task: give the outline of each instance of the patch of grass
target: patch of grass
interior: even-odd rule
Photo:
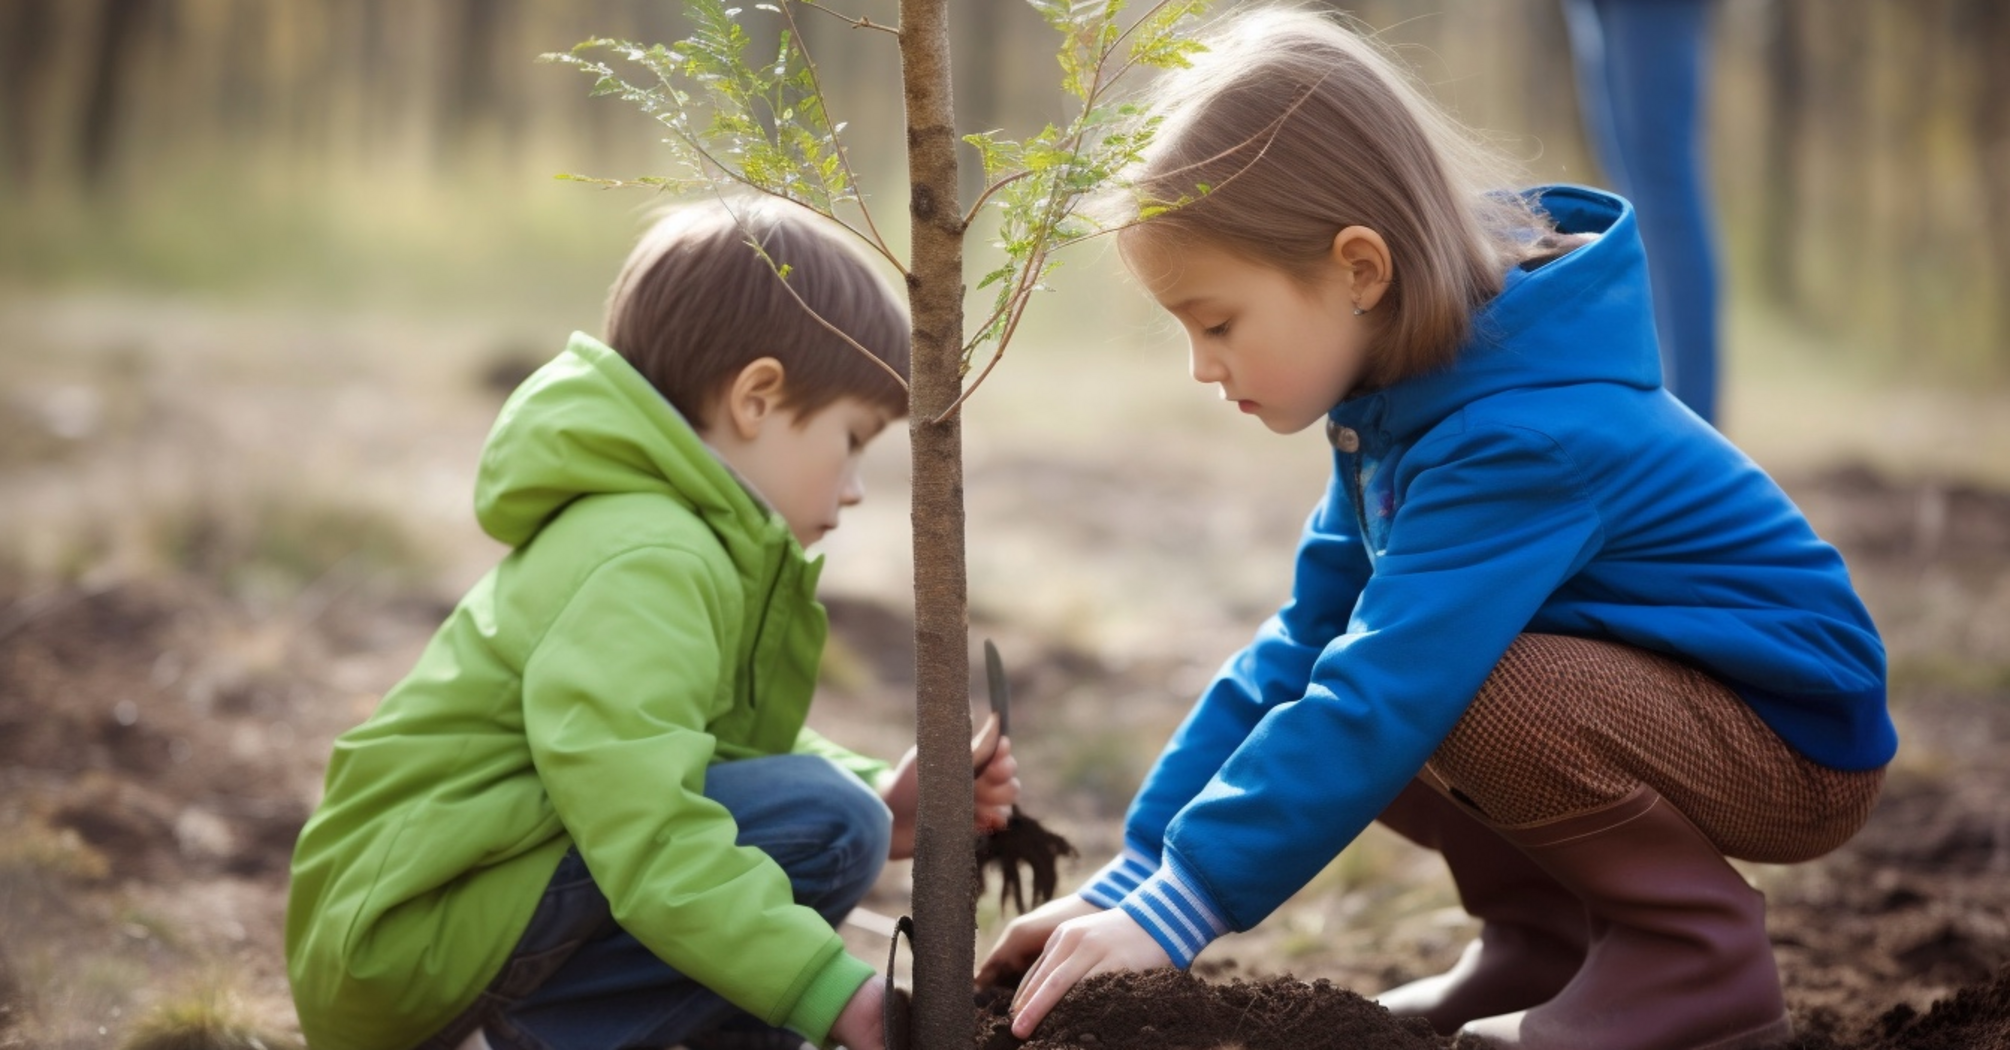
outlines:
[[[29,820],[7,829],[6,835],[0,835],[0,877],[8,876],[55,879],[67,882],[100,882],[109,876],[110,868],[108,858],[89,844],[72,828],[53,828],[39,820]]]
[[[0,195],[0,282],[26,288],[112,287],[239,300],[436,311],[442,305],[526,315],[592,316],[641,221],[637,213],[653,201],[647,195],[592,193],[537,172],[471,172],[459,177],[412,179],[389,173],[339,175],[282,161],[218,171],[188,165],[101,197],[53,186],[31,194]]]
[[[232,994],[218,988],[208,988],[154,1004],[135,1024],[120,1044],[121,1050],[283,1050],[300,1045],[295,1041],[257,1028]]]
[[[201,579],[243,599],[322,602],[351,587],[384,584],[399,588],[432,579],[440,556],[403,517],[389,508],[292,480],[245,478],[226,485],[182,487],[172,491],[126,493],[120,514],[103,516],[86,507],[23,515],[0,528],[0,562],[16,576],[68,584],[109,575],[126,578],[163,574]]]

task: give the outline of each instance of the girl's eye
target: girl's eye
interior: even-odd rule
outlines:
[[[1210,337],[1217,338],[1225,337],[1229,329],[1229,322],[1223,322],[1223,323],[1210,327],[1204,330],[1204,334]]]

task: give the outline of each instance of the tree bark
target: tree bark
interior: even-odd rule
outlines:
[[[912,526],[915,563],[917,722],[920,799],[913,876],[915,947],[911,1045],[918,1050],[961,1050],[973,1041],[975,1015],[971,984],[975,953],[973,786],[968,753],[971,724],[968,696],[967,588],[960,415],[934,422],[960,395],[963,328],[962,226],[958,198],[956,140],[949,60],[948,0],[900,0],[900,41],[911,191],[911,274],[908,279],[913,338],[910,419],[912,454]]]

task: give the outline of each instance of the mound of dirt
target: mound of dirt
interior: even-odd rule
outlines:
[[[2010,968],[2006,968],[1990,983],[1961,990],[1952,997],[1935,1002],[1924,1015],[1904,1004],[1886,1012],[1866,1031],[1853,1038],[1820,1028],[1803,1032],[1782,1050],[1999,1050],[2010,1047]]]
[[[1370,1001],[1322,980],[1305,984],[1288,976],[1215,984],[1175,971],[1102,975],[1084,982],[1066,996],[1031,1039],[1021,1042],[1011,1034],[1002,996],[980,1013],[975,1050],[1317,1050],[1477,1050],[1473,1043],[1436,1036],[1423,1020],[1400,1020]],[[2005,1050],[2010,1047],[2010,968],[2005,968],[1992,982],[1963,989],[1922,1013],[1903,1005],[1887,1010],[1862,1032],[1838,1031],[1833,1013],[1818,1016],[1778,1050]]]
[[[1012,1036],[1002,996],[979,1015],[977,1050],[1160,1050],[1237,1048],[1255,1050],[1439,1050],[1444,1044],[1421,1019],[1398,1020],[1375,1003],[1323,980],[1306,983],[1284,975],[1255,981],[1233,980],[1219,985],[1176,970],[1109,974],[1085,980],[1062,999],[1031,1039],[1023,1042]]]

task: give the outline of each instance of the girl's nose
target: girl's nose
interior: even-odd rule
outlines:
[[[1190,343],[1190,372],[1195,381],[1205,384],[1220,383],[1226,376],[1225,370],[1217,359],[1204,352],[1198,343]]]

